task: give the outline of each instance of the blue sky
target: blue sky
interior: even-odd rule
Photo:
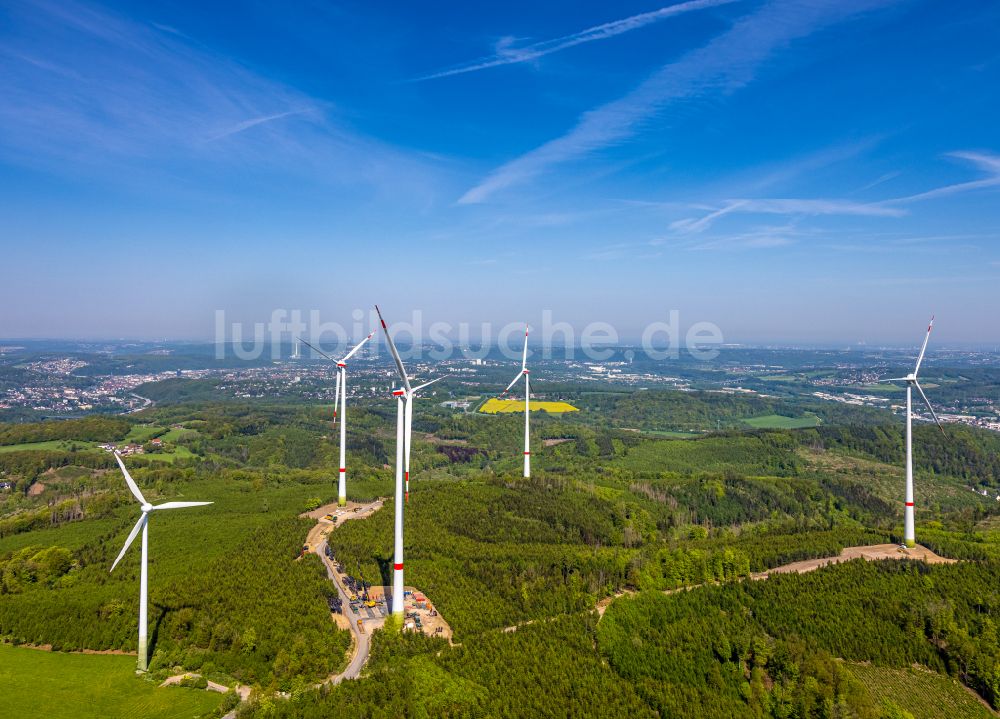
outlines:
[[[1000,227],[1000,4],[890,0],[493,3],[153,3],[9,2],[0,4],[0,337],[211,337],[216,308],[233,321],[265,321],[274,308],[318,309],[326,319],[349,322],[352,310],[379,302],[397,317],[419,308],[428,322],[538,321],[543,309],[570,323],[611,322],[625,340],[676,308],[684,323],[714,321],[731,342],[918,342],[928,315],[937,313],[936,341],[999,343]]]

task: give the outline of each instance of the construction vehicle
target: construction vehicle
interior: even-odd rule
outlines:
[[[368,599],[368,600],[364,602],[365,606],[370,608],[374,608],[376,606],[376,602],[370,599]]]
[[[357,625],[358,627],[359,633],[364,633],[364,629],[362,619],[359,618],[357,621]]]
[[[334,519],[333,515],[328,513],[322,517],[323,520],[330,521],[334,521]]]

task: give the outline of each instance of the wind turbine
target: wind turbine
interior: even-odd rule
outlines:
[[[336,360],[304,340],[301,341],[315,351],[337,364],[338,370],[336,381],[334,417],[335,422],[337,418],[337,405],[340,404],[340,454],[338,492],[338,506],[345,506],[347,501],[346,496],[346,380],[346,362],[374,335],[376,330],[373,330],[340,360]]]
[[[379,308],[375,306],[391,353],[403,387],[392,392],[397,401],[397,426],[396,437],[394,551],[392,605],[392,612],[394,616],[402,617],[404,610],[403,594],[404,587],[403,512],[404,498],[404,466],[405,474],[406,493],[408,497],[409,463],[412,417],[412,404],[417,392],[442,378],[437,378],[416,387],[412,386]]]
[[[916,388],[930,412],[939,429],[944,432],[943,428],[933,408],[918,381],[917,376],[921,364],[928,344],[934,321],[933,315],[928,326],[926,335],[913,372],[904,377],[887,379],[882,381],[906,381],[906,405],[905,468],[906,488],[904,524],[904,542],[907,547],[915,547],[914,497],[913,490],[912,418],[912,389]]]
[[[527,348],[529,328],[526,326],[522,359],[522,366],[520,371],[511,382],[500,396],[503,397],[518,381],[523,375],[525,386],[525,406],[524,410],[525,416],[524,445],[524,468],[523,475],[526,479],[530,477],[530,389],[529,371],[526,367]]]
[[[113,570],[124,556],[140,530],[142,534],[139,615],[137,665],[139,671],[145,672],[148,666],[147,649],[147,608],[148,586],[148,517],[150,512],[161,510],[208,505],[213,502],[168,502],[154,506],[148,503],[141,493],[137,485],[127,470],[120,456],[116,450],[115,457],[124,475],[128,488],[141,505],[142,514],[128,536],[124,545],[109,571]]]

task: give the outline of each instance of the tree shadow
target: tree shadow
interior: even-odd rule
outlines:
[[[153,607],[157,614],[149,640],[147,651],[147,659],[150,666],[155,652],[161,627],[168,614],[178,611],[185,608],[189,608],[195,606],[190,604],[181,604],[174,606],[152,602]]]
[[[172,609],[163,605],[153,603],[154,610],[158,611],[154,624],[153,629],[150,635],[149,642],[147,648],[147,662],[152,665],[152,658],[154,655],[158,641],[159,632],[162,624],[167,615]]]
[[[389,587],[392,585],[392,572],[393,562],[388,558],[376,557],[376,563],[378,564],[381,581],[381,585]]]

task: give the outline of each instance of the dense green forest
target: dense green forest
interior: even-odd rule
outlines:
[[[0,445],[9,445],[56,440],[98,441],[107,442],[121,440],[127,433],[131,423],[123,418],[102,416],[93,416],[79,419],[18,424],[0,424]]]
[[[317,692],[304,692],[285,702],[267,699],[243,709],[240,716],[294,718],[358,715],[377,717],[578,716],[665,716],[709,718],[775,717],[885,719],[912,716],[894,702],[878,699],[850,669],[851,663],[889,667],[918,664],[965,681],[995,704],[1000,654],[995,622],[1000,564],[929,567],[916,562],[853,562],[803,575],[782,575],[769,581],[730,583],[669,595],[649,591],[613,602],[604,614],[581,612],[521,627],[514,632],[486,632],[454,649],[429,639],[387,631],[378,633],[368,679]]]
[[[349,641],[347,632],[335,630],[325,599],[334,592],[316,556],[295,560],[310,522],[294,518],[309,497],[322,492],[319,476],[278,477],[228,471],[217,478],[201,477],[196,469],[134,469],[133,474],[151,500],[182,497],[213,500],[213,507],[154,517],[150,524],[150,618],[154,671],[178,665],[261,685],[289,689],[327,676],[340,666]],[[0,635],[15,643],[50,644],[59,649],[134,649],[138,590],[138,552],[134,547],[112,575],[107,572],[137,514],[135,503],[119,484],[118,473],[91,477],[90,482],[112,484],[92,498],[109,497],[107,511],[76,522],[52,524],[0,538]]]
[[[858,716],[880,716],[833,658],[896,667],[918,664],[954,675],[975,688],[997,706],[1000,651],[995,623],[1000,597],[996,589],[1000,566],[971,564],[931,567],[918,563],[887,561],[872,563],[857,561],[802,575],[781,575],[764,582],[733,583],[670,596],[648,593],[615,602],[608,609],[600,625],[599,646],[615,670],[636,684],[646,701],[662,715],[689,716],[692,702],[699,707],[698,716],[824,716],[824,705],[846,705]]]
[[[917,427],[918,542],[964,563],[930,568],[910,562],[852,563],[808,573],[750,582],[751,575],[791,562],[837,555],[844,547],[900,541],[902,437],[899,422],[839,408],[820,414],[821,426],[804,429],[753,429],[743,420],[764,415],[801,416],[806,405],[718,393],[563,391],[585,410],[571,417],[538,415],[532,420],[533,478],[520,477],[523,418],[453,412],[428,399],[416,403],[410,503],[406,507],[407,581],[427,593],[453,629],[456,645],[395,631],[379,632],[364,678],[317,691],[308,688],[341,668],[350,637],[330,617],[326,598],[335,591],[315,556],[297,557],[311,522],[297,517],[313,499],[333,500],[339,458],[330,407],[291,403],[203,401],[188,381],[160,387],[171,402],[130,416],[1,426],[0,478],[10,485],[0,493],[0,637],[13,643],[50,644],[57,649],[134,649],[139,557],[135,548],[112,575],[107,571],[138,512],[112,460],[94,442],[161,438],[166,450],[126,459],[150,501],[210,500],[213,506],[153,518],[150,525],[152,668],[157,677],[183,667],[226,682],[243,681],[259,689],[243,713],[252,717],[373,716],[641,716],[906,717],[868,688],[850,662],[897,668],[914,663],[963,683],[997,704],[996,592],[1000,539],[998,503],[971,490],[999,486],[997,436],[964,428]],[[357,401],[351,410],[348,443],[352,500],[391,496],[394,408],[386,402]],[[371,517],[339,527],[328,539],[335,556],[353,573],[386,584],[391,574],[393,502]],[[655,432],[699,428],[700,435],[682,440]],[[594,608],[610,602],[602,618]]]

